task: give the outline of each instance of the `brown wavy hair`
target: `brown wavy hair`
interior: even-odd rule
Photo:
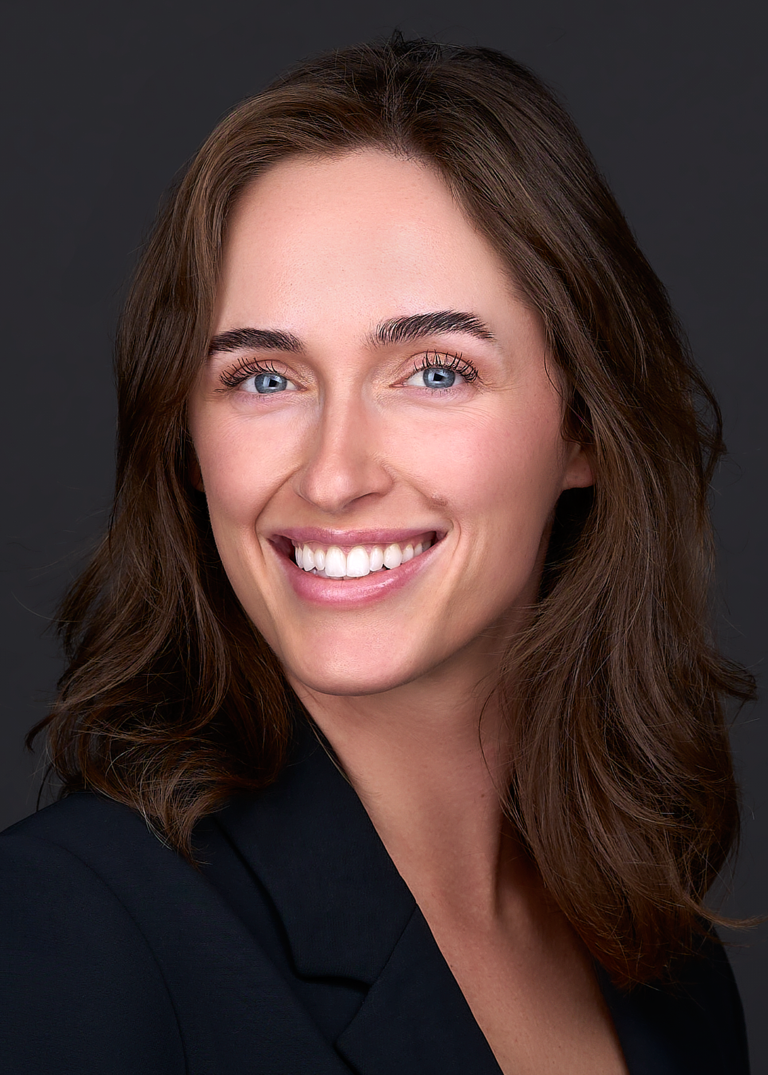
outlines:
[[[232,112],[212,133],[166,201],[144,252],[120,323],[116,352],[119,411],[115,505],[107,536],[61,606],[60,629],[69,661],[50,715],[29,734],[29,744],[43,729],[62,794],[88,788],[136,808],[167,843],[191,859],[193,825],[239,791],[254,792],[276,778],[287,756],[292,700],[279,664],[233,595],[215,548],[203,496],[191,486],[185,403],[207,349],[226,217],[239,193],[274,163],[296,155],[326,157],[370,146],[424,161],[439,170],[464,210],[503,259],[528,302],[541,316],[565,386],[563,435],[589,445],[597,473],[594,489],[566,492],[560,499],[536,612],[524,634],[511,640],[499,688],[514,727],[515,751],[507,806],[550,892],[594,956],[623,984],[661,976],[675,958],[693,950],[705,923],[723,921],[702,902],[738,836],[738,804],[723,706],[729,698],[745,701],[755,690],[751,676],[716,652],[710,627],[709,582],[713,554],[707,499],[713,469],[723,449],[718,405],[694,365],[663,287],[648,264],[572,121],[548,89],[526,68],[493,50],[404,41],[398,34],[385,44],[351,47],[304,63]]]

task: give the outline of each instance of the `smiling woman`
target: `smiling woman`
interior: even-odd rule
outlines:
[[[713,649],[707,611],[710,539],[706,496],[721,445],[718,408],[688,355],[666,297],[567,115],[531,72],[496,52],[395,39],[312,60],[237,108],[213,133],[162,210],[124,313],[118,343],[119,434],[117,495],[110,534],[63,604],[61,626],[71,661],[44,729],[64,800],[4,834],[0,921],[17,923],[5,957],[19,970],[0,1016],[14,1071],[233,1073],[255,1063],[260,1072],[456,1073],[746,1073],[740,1001],[705,896],[737,837],[738,815],[723,704],[750,696],[752,680]],[[30,1039],[32,1016],[47,1032]]]
[[[224,248],[212,347],[189,401],[189,427],[218,552],[238,600],[276,655],[298,697],[311,706],[307,690],[333,696],[370,695],[396,688],[402,701],[419,691],[421,678],[445,667],[468,691],[495,674],[499,654],[536,598],[554,507],[563,489],[593,482],[585,450],[562,437],[562,393],[550,371],[542,319],[517,296],[499,256],[466,217],[439,174],[419,161],[372,149],[323,160],[297,158],[276,164],[242,194],[230,217]]]

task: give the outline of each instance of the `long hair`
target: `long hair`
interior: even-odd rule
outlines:
[[[498,690],[511,722],[515,746],[506,805],[548,889],[589,949],[619,983],[650,980],[695,947],[704,922],[721,921],[702,901],[736,840],[739,811],[723,707],[729,696],[744,701],[754,690],[750,675],[718,654],[711,637],[708,595],[712,545],[707,499],[710,479],[723,446],[718,406],[697,371],[665,294],[567,113],[532,72],[496,51],[403,41],[398,34],[386,44],[348,48],[305,63],[236,108],[212,133],[163,207],[147,245],[120,323],[116,352],[119,411],[115,505],[107,536],[61,606],[60,629],[69,660],[52,713],[29,734],[46,731],[52,767],[65,793],[88,788],[136,808],[167,843],[191,859],[193,825],[237,792],[254,792],[276,778],[287,756],[290,696],[280,665],[233,595],[215,548],[203,496],[191,484],[185,402],[207,351],[226,219],[239,193],[274,163],[297,155],[325,157],[368,147],[427,162],[439,171],[463,209],[502,258],[527,301],[540,314],[565,387],[563,436],[589,446],[596,472],[594,489],[566,492],[559,501],[539,598],[527,630],[510,641]]]

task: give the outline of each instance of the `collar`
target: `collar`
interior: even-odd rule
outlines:
[[[361,802],[317,730],[306,717],[296,717],[291,758],[277,782],[255,798],[233,801],[216,819],[267,890],[284,927],[296,972],[303,977],[355,979],[369,987],[361,1006],[334,1044],[339,1052],[361,1075],[390,1075],[394,1071],[424,1075],[500,1075],[500,1069],[414,899],[387,852]]]
[[[385,849],[357,795],[332,756],[332,751],[306,717],[295,719],[292,754],[278,781],[254,799],[235,800],[218,820],[267,889],[286,930],[294,965],[301,975],[346,977],[373,985],[417,906]]]
[[[322,736],[306,715],[295,715],[291,758],[277,781],[258,796],[234,800],[216,819],[266,889],[283,924],[297,974],[310,978],[355,980],[369,986],[365,1001],[335,1044],[339,1052],[363,1075],[390,1075],[394,1071],[424,1075],[500,1075],[497,1063],[411,893],[395,867],[362,804]],[[624,1050],[631,1075],[709,1075],[725,1070],[705,1014],[710,994],[731,998],[727,980],[713,991],[709,961],[691,967],[696,986],[686,998],[648,984],[625,996],[614,988],[601,967],[598,978]],[[717,973],[728,975],[727,960]]]

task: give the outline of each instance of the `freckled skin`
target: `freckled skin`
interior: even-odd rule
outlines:
[[[304,341],[302,354],[268,352],[259,356],[291,385],[286,391],[259,396],[252,381],[223,392],[220,378],[244,356],[218,353],[204,367],[190,401],[190,425],[219,553],[239,600],[297,682],[327,695],[370,695],[460,671],[468,682],[492,673],[501,640],[534,597],[553,508],[563,488],[592,483],[589,463],[579,446],[561,439],[561,399],[547,370],[545,339],[539,317],[517,298],[494,251],[463,214],[440,177],[423,165],[367,149],[335,160],[281,162],[248,188],[235,209],[227,235],[213,335],[248,325],[291,333]],[[332,610],[303,602],[287,581],[270,537],[289,525],[346,528],[417,527],[446,534],[428,565],[400,590],[362,609]],[[373,347],[367,336],[383,320],[428,311],[472,311],[492,329],[494,342],[449,332],[415,343]],[[472,384],[457,376],[453,387],[437,391],[413,376],[415,366],[428,354],[459,355],[478,371]]]

